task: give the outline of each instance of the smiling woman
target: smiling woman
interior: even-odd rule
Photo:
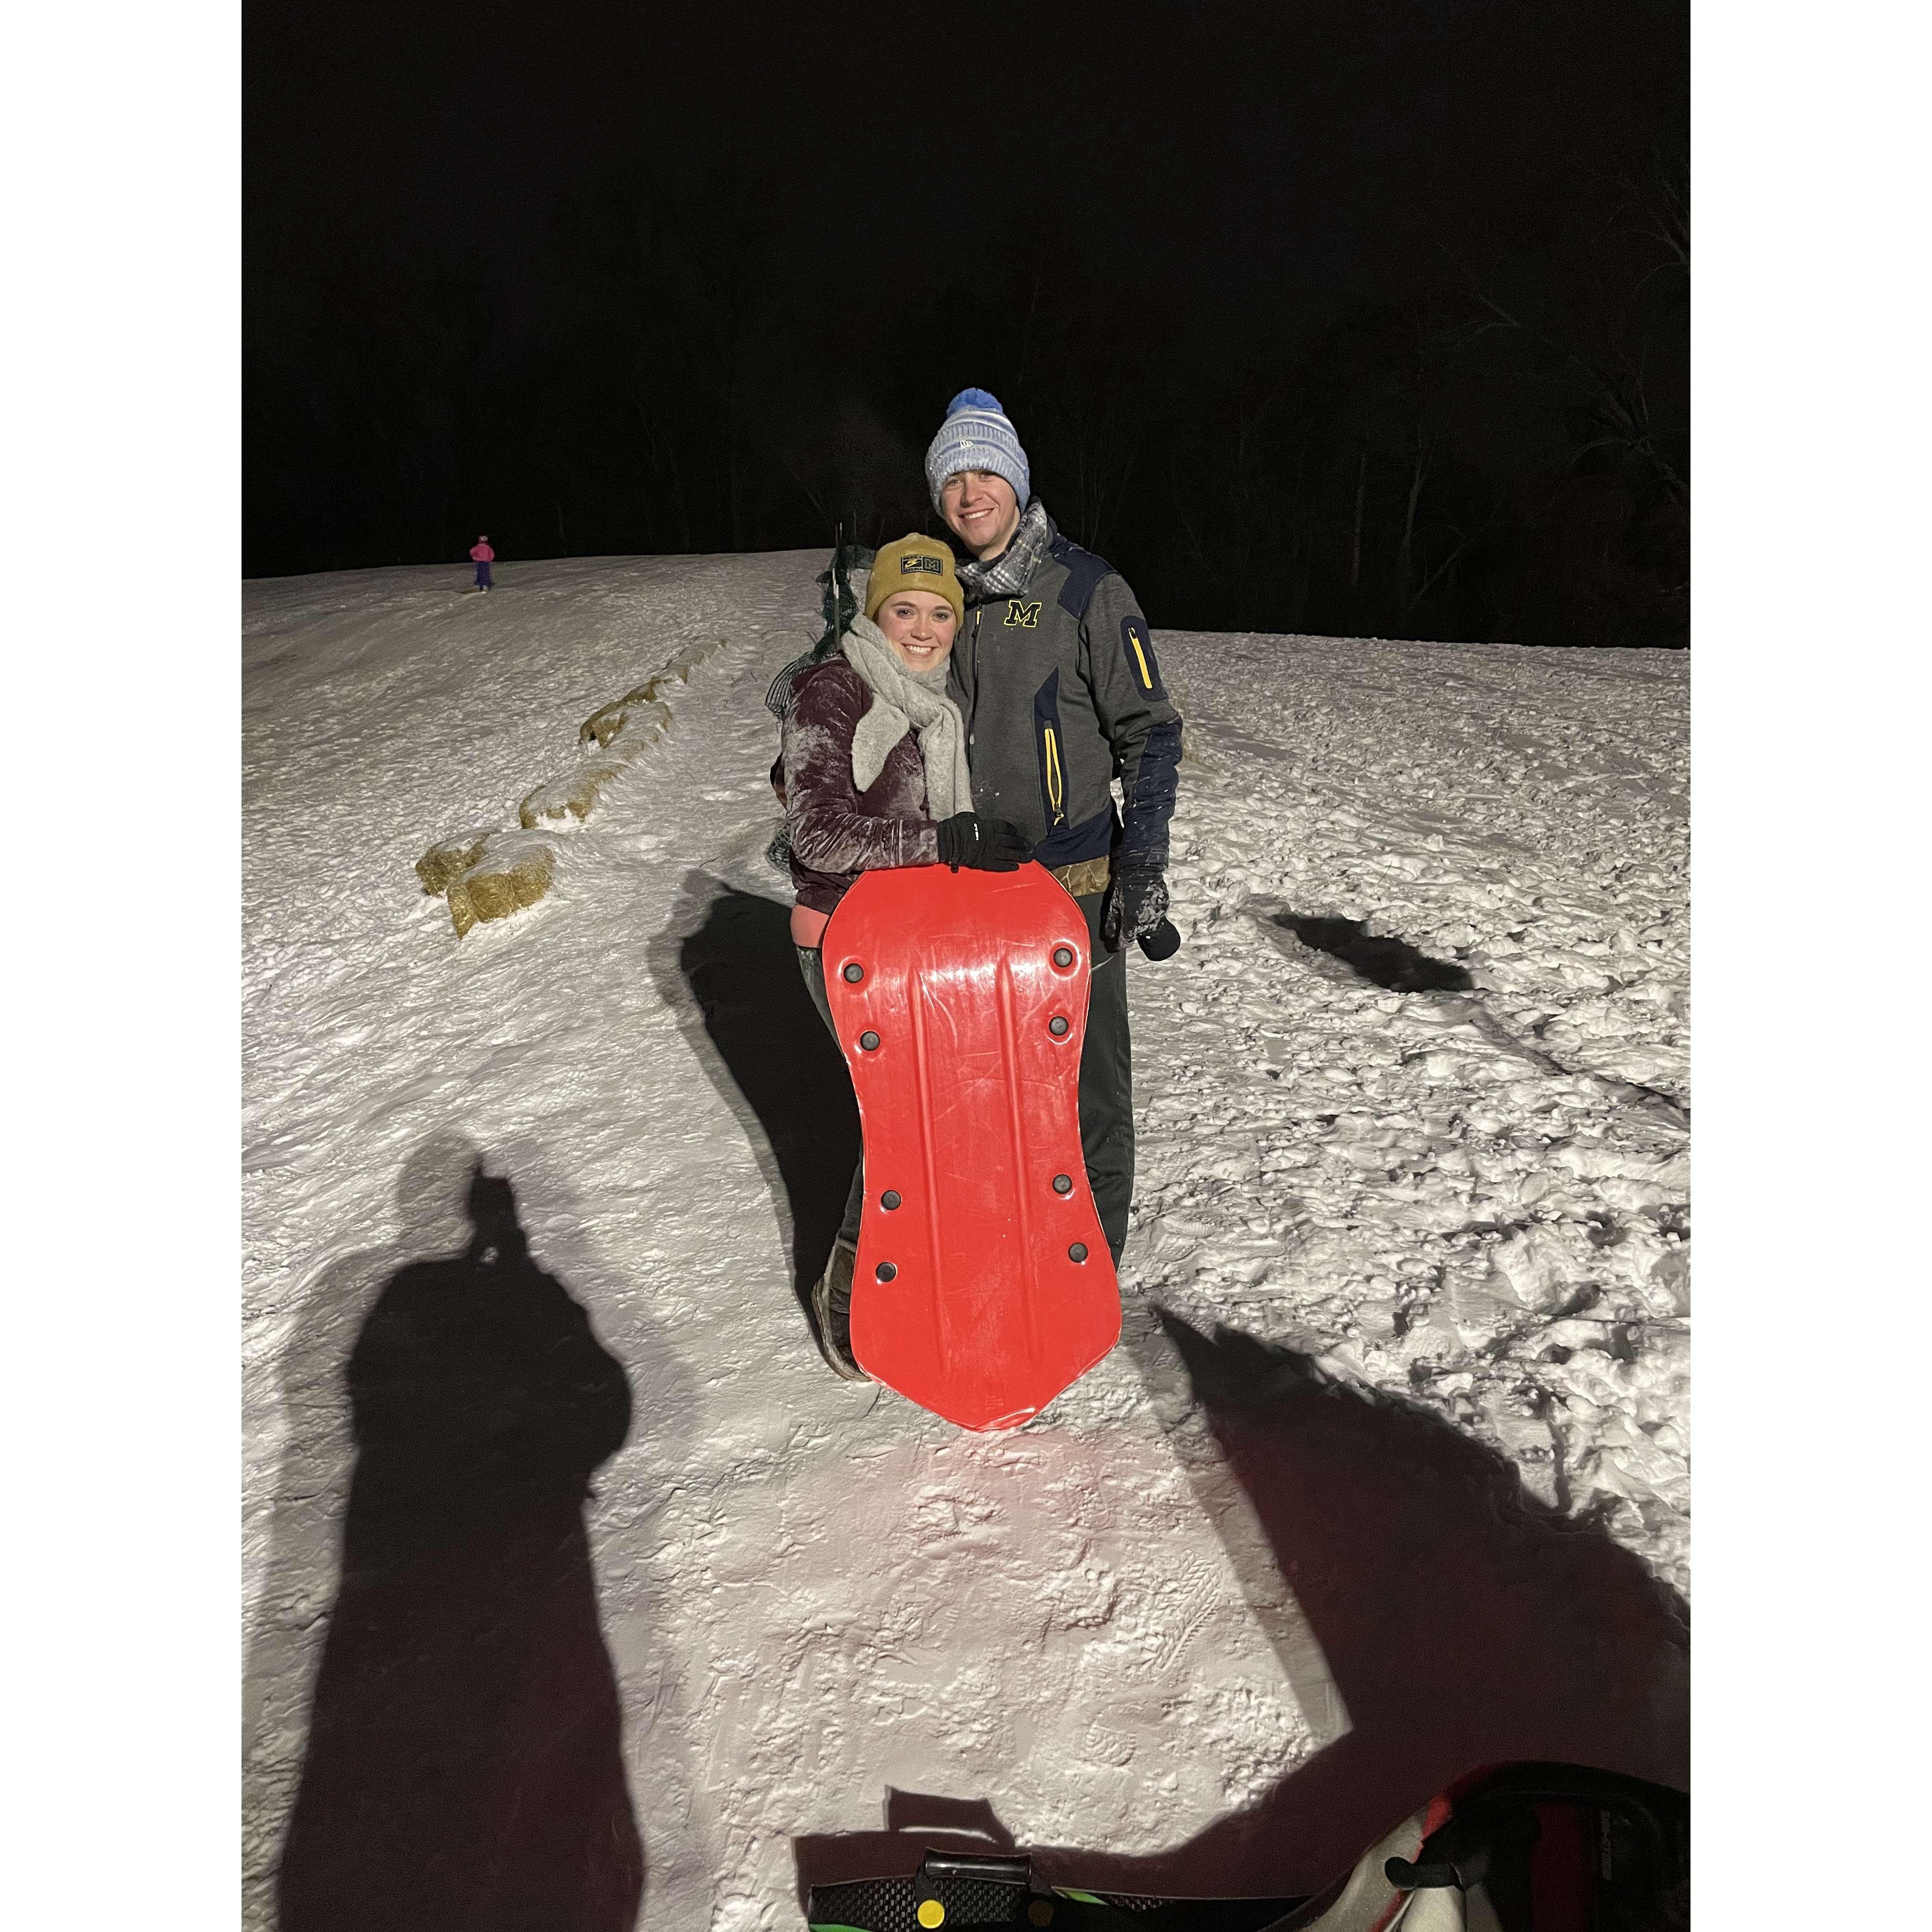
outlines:
[[[962,715],[947,692],[948,661],[964,613],[964,597],[949,548],[915,533],[880,548],[874,557],[864,601],[839,638],[838,650],[797,674],[784,724],[782,772],[790,867],[796,896],[790,927],[801,971],[822,1018],[832,1025],[819,946],[831,913],[863,870],[940,863],[1010,872],[1030,856],[1030,844],[1013,825],[974,813]],[[848,1344],[850,1282],[862,1200],[862,1174],[854,1172],[838,1239],[813,1298],[822,1347],[832,1367],[849,1379],[860,1376]]]
[[[873,620],[903,663],[913,671],[927,671],[944,666],[950,656],[960,620],[958,610],[946,597],[931,591],[899,590],[891,592],[878,608]]]

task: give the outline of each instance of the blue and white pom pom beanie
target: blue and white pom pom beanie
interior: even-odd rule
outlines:
[[[981,388],[968,388],[958,393],[947,405],[945,420],[929,446],[924,460],[931,497],[936,509],[944,482],[964,470],[982,470],[998,475],[1009,482],[1023,511],[1030,500],[1030,465],[1016,430],[995,397]]]

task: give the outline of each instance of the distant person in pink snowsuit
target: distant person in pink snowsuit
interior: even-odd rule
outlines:
[[[476,568],[476,585],[478,591],[486,592],[492,587],[491,564],[495,556],[486,534],[480,536],[468,553]]]

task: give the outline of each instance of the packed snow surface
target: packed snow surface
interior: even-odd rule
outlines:
[[[795,1294],[788,1167],[752,1066],[706,1012],[705,972],[796,972],[781,943],[786,888],[761,856],[775,823],[766,683],[812,632],[822,555],[506,563],[486,598],[458,570],[390,569],[250,584],[244,642],[246,1882],[250,1924],[274,1923],[274,1875],[302,1776],[356,1455],[344,1370],[383,1285],[406,1264],[462,1250],[471,1165],[508,1179],[535,1259],[581,1308],[632,1390],[631,1427],[583,1508],[653,1927],[796,1924],[794,1840],[878,1830],[887,1789],[986,1802],[1018,1842],[1155,1853],[1255,1803],[1348,1730],[1348,1702],[1152,1312],[1293,1350],[1328,1380],[1399,1397],[1514,1469],[1528,1502],[1622,1546],[1670,1589],[1688,1589],[1687,663],[1670,655],[1161,632],[1162,668],[1186,723],[1170,884],[1184,950],[1166,965],[1130,959],[1140,1154],[1120,1348],[1022,1432],[979,1438],[824,1367]],[[459,939],[411,868],[435,839],[513,820],[516,800],[568,766],[580,722],[686,645],[729,641],[670,696],[671,729],[556,845],[556,883],[540,904]]]

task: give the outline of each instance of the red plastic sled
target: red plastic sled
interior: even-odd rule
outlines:
[[[1105,1355],[1119,1337],[1118,1280],[1088,1186],[1078,1122],[1078,1074],[1087,1012],[1090,966],[1086,922],[1074,899],[1041,866],[1030,863],[1007,874],[923,866],[865,872],[842,899],[823,937],[829,1003],[856,1090],[863,1132],[866,1192],[850,1313],[854,1357],[872,1377],[962,1427],[984,1432],[1018,1427]]]

